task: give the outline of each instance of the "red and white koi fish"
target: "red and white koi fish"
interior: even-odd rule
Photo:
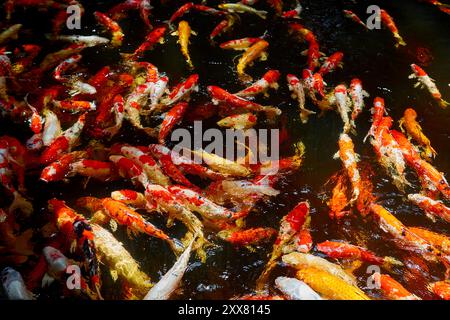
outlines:
[[[418,206],[424,210],[426,214],[431,220],[435,221],[435,217],[439,217],[445,221],[450,222],[450,208],[446,206],[442,201],[434,200],[426,196],[419,194],[409,194],[408,199]]]
[[[208,86],[207,88],[208,92],[212,98],[213,103],[217,105],[217,104],[222,103],[231,109],[240,109],[250,111],[265,112],[268,118],[272,118],[276,116],[281,114],[281,110],[275,107],[263,106],[230,93],[223,89],[219,87],[215,86]]]
[[[256,125],[257,121],[257,116],[252,113],[243,113],[245,114],[240,114],[232,115],[221,120],[217,122],[217,125],[221,127],[232,128],[238,130],[242,130],[251,128]]]
[[[383,116],[378,125],[371,143],[374,148],[380,163],[391,177],[395,185],[399,190],[403,191],[406,186],[410,186],[410,184],[405,177],[405,153],[403,152],[401,147],[389,130],[392,125],[392,118]]]
[[[364,103],[364,99],[365,97],[369,97],[369,94],[364,90],[363,89],[361,80],[354,78],[351,82],[349,92],[352,103],[353,108],[351,116],[351,120],[354,126],[355,121],[359,115],[362,111],[365,105]]]
[[[197,91],[198,91],[198,82],[199,78],[198,74],[191,74],[185,81],[178,84],[169,94],[167,98],[162,100],[162,103],[166,105],[170,105],[175,103],[183,99],[188,100],[191,93]]]
[[[71,151],[72,147],[77,143],[84,127],[86,119],[86,114],[84,114],[79,117],[77,121],[73,126],[68,129],[60,136],[53,141],[43,152],[40,157],[40,164],[47,165],[57,160],[61,156]]]
[[[257,291],[263,291],[267,284],[268,277],[276,264],[276,261],[282,256],[284,247],[291,243],[295,235],[299,233],[301,230],[309,225],[309,215],[310,207],[309,202],[305,201],[299,203],[285,216],[281,219],[278,234],[272,250],[271,256],[264,270],[261,274],[256,283],[256,287]]]
[[[300,15],[302,11],[302,7],[300,3],[300,2],[297,1],[296,6],[295,8],[291,10],[285,11],[282,13],[281,17],[287,19],[300,19]]]
[[[402,37],[400,35],[397,27],[392,17],[383,9],[381,9],[380,12],[381,21],[392,33],[396,41],[396,47],[402,46],[406,46],[406,44]]]
[[[78,54],[74,54],[74,55],[61,62],[55,69],[54,73],[53,74],[54,79],[58,81],[63,82],[67,81],[68,79],[63,77],[63,73],[64,73],[70,69],[76,67],[78,62],[82,59],[82,55]]]
[[[114,98],[113,103],[113,110],[115,117],[115,121],[113,126],[103,129],[103,133],[108,137],[111,138],[115,136],[120,130],[122,126],[124,117],[124,101],[123,96],[119,94]]]
[[[181,155],[176,152],[171,150],[163,145],[153,144],[149,145],[149,149],[153,156],[159,159],[164,156],[168,156],[169,159],[172,160],[173,164],[178,167],[184,172],[188,174],[199,176],[203,178],[208,178],[214,180],[221,180],[227,177],[227,176],[212,170],[195,162],[189,158]]]
[[[63,180],[70,171],[70,165],[75,162],[80,160],[88,156],[87,152],[83,151],[76,151],[69,153],[62,156],[60,158],[43,169],[41,173],[40,179],[45,182],[50,182]]]
[[[245,38],[244,38],[226,41],[219,45],[221,49],[232,50],[246,50],[251,46],[257,42],[264,40],[260,37],[247,37]]]
[[[359,160],[359,155],[355,153],[353,141],[351,139],[347,134],[341,133],[339,140],[339,152],[334,156],[340,158],[346,171],[352,185],[352,194],[353,196],[350,202],[353,202],[357,200],[360,194],[362,186],[360,173],[357,164]]]
[[[100,12],[97,11],[93,13],[95,17],[99,23],[112,33],[112,37],[111,44],[114,46],[121,46],[123,41],[124,35],[121,28],[118,23],[106,15]]]
[[[332,55],[328,57],[321,67],[318,72],[322,76],[333,71],[338,67],[343,67],[343,63],[342,62],[344,55],[343,53],[338,51],[338,52],[333,53]]]
[[[280,76],[280,72],[277,70],[269,70],[264,74],[262,78],[258,80],[246,88],[234,94],[240,97],[251,97],[261,93],[267,94],[267,91],[269,88],[278,89],[278,80]]]
[[[130,146],[124,146],[120,148],[120,152],[126,157],[134,162],[142,168],[148,178],[149,178],[150,182],[166,186],[170,184],[170,181],[166,175],[162,171],[153,157],[147,153],[138,148]]]
[[[133,190],[124,189],[124,190],[113,191],[111,194],[111,198],[117,201],[119,201],[124,203],[132,207],[140,209],[144,209],[146,206],[147,202],[145,198],[144,194],[138,192]]]
[[[368,137],[370,136],[375,137],[375,133],[379,126],[383,118],[386,113],[385,103],[383,98],[379,97],[375,97],[374,101],[373,102],[373,108],[371,109],[372,117],[372,122],[371,127],[368,133],[364,139],[364,143]]]
[[[302,25],[298,23],[289,23],[289,30],[291,34],[294,33],[299,37],[301,41],[305,41],[309,43],[309,48],[301,53],[304,55],[307,55],[307,60],[308,68],[312,71],[319,66],[319,59],[322,54],[319,49],[319,45],[313,32]]]
[[[222,219],[228,220],[232,219],[234,220],[242,217],[244,213],[238,212],[236,213],[226,208],[216,204],[210,200],[204,197],[197,192],[191,189],[185,187],[179,186],[169,186],[167,189],[182,203],[190,210],[194,212],[197,212],[207,219],[213,220]]]
[[[417,84],[416,82],[415,87],[421,86],[423,88],[427,88],[427,89],[435,100],[436,100],[438,104],[441,108],[445,108],[450,105],[447,101],[443,100],[442,96],[435,83],[433,79],[428,76],[428,75],[422,68],[415,64],[411,64],[411,68],[413,72],[409,77],[411,79],[417,79]]]
[[[123,156],[113,155],[109,157],[110,161],[114,163],[117,169],[118,173],[122,178],[129,179],[135,184],[140,183],[144,187],[149,184],[149,180],[142,167],[133,161]]]
[[[111,162],[100,161],[96,160],[84,159],[70,164],[70,168],[69,175],[80,175],[85,177],[92,178],[97,180],[104,181],[114,179],[115,167]]]
[[[362,26],[366,29],[367,29],[367,27],[365,23],[353,12],[349,10],[343,10],[345,17],[350,19]]]
[[[305,94],[303,84],[303,82],[294,75],[289,73],[286,77],[288,85],[289,90],[292,92],[291,95],[292,98],[297,99],[299,105],[300,111],[300,118],[302,122],[303,123],[307,123],[309,115],[316,114],[316,112],[309,110],[305,108]]]
[[[28,290],[22,277],[21,274],[12,268],[6,267],[0,272],[0,277],[5,294],[7,299],[12,300],[35,300],[34,294]]]
[[[349,114],[351,110],[351,101],[347,93],[347,87],[342,84],[337,86],[334,90],[334,95],[336,103],[337,110],[340,115],[342,120],[344,124],[344,134],[354,130],[354,124],[350,123]]]
[[[171,218],[181,221],[193,235],[197,235],[197,239],[194,246],[194,250],[196,250],[198,255],[202,261],[206,261],[206,254],[203,248],[203,246],[207,244],[203,231],[203,226],[200,220],[195,215],[176,199],[172,193],[162,186],[158,185],[149,184],[146,189],[145,194],[148,203],[151,208],[158,208],[156,209],[167,213]]]
[[[166,113],[160,127],[158,138],[159,144],[165,144],[165,140],[174,127],[181,121],[188,107],[188,102],[179,102]]]
[[[68,111],[73,113],[80,112],[87,112],[96,110],[96,106],[95,102],[86,101],[68,100],[61,101],[55,100],[51,101],[55,107],[64,111]]]
[[[317,103],[316,93],[318,93],[322,99],[325,95],[324,91],[324,87],[326,84],[323,80],[322,76],[318,73],[313,74],[312,71],[308,69],[304,69],[302,73],[303,84],[305,88],[307,91],[308,95],[314,103]]]

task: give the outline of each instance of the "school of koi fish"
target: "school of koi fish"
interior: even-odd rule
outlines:
[[[391,98],[369,92],[364,79],[373,75],[346,73],[348,47],[340,51],[322,43],[325,33],[316,34],[314,25],[307,22],[315,5],[303,0],[243,0],[239,2],[150,0],[100,1],[94,4],[79,0],[5,0],[0,21],[0,175],[2,194],[0,201],[0,299],[115,299],[154,300],[200,298],[260,300],[359,300],[382,299],[397,300],[450,299],[450,186],[435,161],[439,151],[421,126],[419,109],[402,101],[393,103]],[[172,149],[171,132],[180,127],[190,127],[195,120],[223,129],[280,128],[280,159],[250,164],[251,151],[242,159],[230,160],[202,149],[183,150],[202,159],[201,164]],[[368,37],[377,32],[410,69],[409,91],[424,98],[436,112],[448,112],[447,84],[433,80],[426,70],[433,58],[428,48],[408,48],[413,35],[403,34],[395,21],[395,15],[382,7],[378,15],[382,30],[372,30],[365,21],[367,14],[351,1],[342,1],[339,13],[347,27]],[[334,162],[341,167],[319,183],[321,190],[294,189],[288,185],[302,185],[304,163],[308,161],[311,143],[288,133],[332,118],[340,119],[337,137],[331,132],[325,136],[334,143]],[[386,200],[385,186],[391,186],[396,198],[427,220],[417,225],[395,210],[402,207]],[[272,53],[277,46],[295,56],[290,73],[278,68]],[[450,12],[450,6],[439,1],[417,2],[445,20]],[[224,61],[202,66],[201,56],[206,47],[221,53]],[[224,264],[240,266],[238,253],[251,263],[231,279],[230,271],[220,271]],[[84,28],[69,30],[68,21],[73,18],[68,8],[78,8]],[[205,293],[219,287],[216,277],[230,289],[214,297]],[[301,200],[279,205],[294,195]],[[283,33],[284,47],[274,38]],[[169,45],[177,49],[175,55],[168,55]],[[394,106],[403,116],[394,120]],[[195,22],[207,18],[201,28]],[[369,150],[359,157],[363,145]]]

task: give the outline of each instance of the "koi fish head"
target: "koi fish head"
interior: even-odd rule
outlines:
[[[423,76],[427,76],[427,74],[422,68],[415,64],[411,64],[411,68],[412,70],[415,74],[415,75],[420,77]]]

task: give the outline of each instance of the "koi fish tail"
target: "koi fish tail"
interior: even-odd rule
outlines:
[[[239,73],[239,79],[242,83],[247,84],[251,83],[253,79],[251,76],[245,73],[241,73],[240,75]]]
[[[448,107],[450,104],[450,103],[442,99],[440,99],[439,102],[439,106],[444,109]]]
[[[180,240],[173,238],[169,238],[167,241],[172,250],[175,254],[177,256],[181,254],[184,250],[184,246],[183,244]]]
[[[400,46],[406,46],[406,42],[403,39],[399,34],[395,34],[394,36],[397,42],[396,41],[395,47],[398,48]]]

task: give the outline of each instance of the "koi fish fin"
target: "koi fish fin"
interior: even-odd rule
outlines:
[[[173,36],[178,36],[179,34],[179,32],[178,31],[174,31],[169,34]]]
[[[255,14],[259,16],[260,18],[265,19],[267,18],[267,11],[262,10],[258,10],[254,12],[256,13]]]
[[[47,273],[45,273],[43,277],[41,282],[41,286],[42,288],[50,286],[50,285],[56,280]]]
[[[339,151],[337,152],[333,155],[333,159],[338,160],[336,159],[340,159]]]
[[[192,30],[191,31],[191,35],[197,36],[198,34],[196,31]]]
[[[450,104],[450,103],[442,99],[440,100],[439,101],[439,106],[444,109],[448,107]]]

